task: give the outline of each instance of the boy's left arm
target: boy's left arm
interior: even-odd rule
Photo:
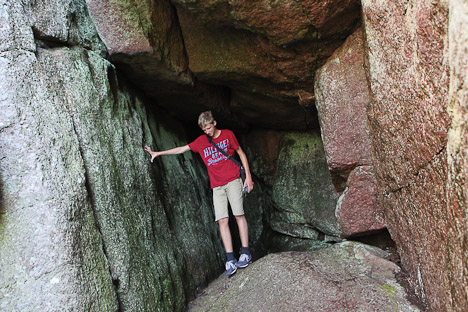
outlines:
[[[249,167],[248,161],[245,153],[240,146],[239,148],[235,149],[239,156],[246,173],[246,179],[244,183],[244,188],[247,184],[248,188],[248,192],[250,193],[253,189],[253,183],[251,173]]]

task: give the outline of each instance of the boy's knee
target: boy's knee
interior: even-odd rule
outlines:
[[[239,220],[237,221],[241,220],[246,219],[245,216],[246,215],[237,215],[239,216],[235,216],[236,220]]]
[[[229,218],[222,218],[218,220],[218,223],[220,227],[228,225],[229,221]]]

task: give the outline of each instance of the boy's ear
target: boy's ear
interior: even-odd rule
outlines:
[[[215,126],[216,126],[217,123],[215,119],[213,122],[214,127]]]

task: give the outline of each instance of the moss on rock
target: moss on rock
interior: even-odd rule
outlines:
[[[273,230],[282,232],[282,228],[288,227],[284,224],[302,225],[306,228],[313,228],[330,235],[339,235],[339,230],[335,214],[335,210],[338,195],[332,184],[326,161],[321,138],[318,133],[288,133],[283,136],[282,147],[277,161],[273,189],[273,199],[276,204],[275,208],[268,211],[269,222]]]

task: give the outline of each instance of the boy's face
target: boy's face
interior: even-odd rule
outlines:
[[[202,126],[202,130],[204,131],[204,133],[211,137],[213,137],[214,134],[216,129],[216,120],[215,122],[207,124],[203,127]]]

